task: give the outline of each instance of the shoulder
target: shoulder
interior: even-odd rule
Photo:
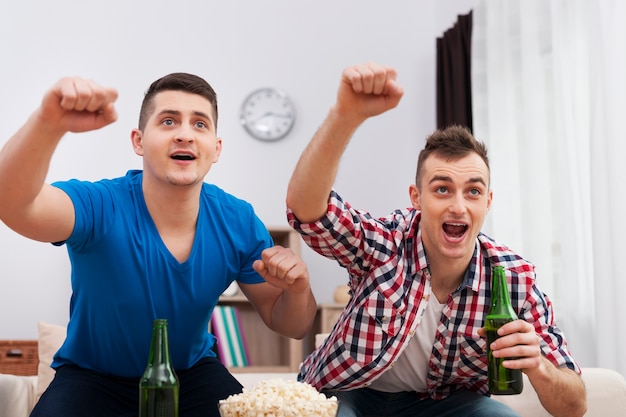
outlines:
[[[84,193],[96,193],[101,194],[106,193],[110,194],[133,188],[135,186],[141,186],[141,171],[130,171],[124,176],[107,179],[102,179],[94,181],[74,179],[53,182],[52,185],[61,189],[71,196]]]
[[[507,246],[482,233],[480,233],[478,237],[479,244],[484,257],[491,266],[501,265],[513,273],[521,275],[528,275],[534,278],[535,266],[519,254]]]
[[[228,209],[238,210],[253,211],[252,205],[247,201],[233,195],[225,191],[221,188],[213,184],[203,183],[201,197],[212,206],[219,206]]]
[[[412,208],[397,209],[387,214],[380,217],[374,215],[368,210],[353,207],[350,203],[344,200],[337,191],[333,189],[330,194],[328,211],[325,217],[331,219],[330,223],[334,223],[338,217],[346,217],[363,224],[370,223],[376,226],[375,228],[381,227],[390,231],[399,231],[404,232],[419,223],[419,212]]]
[[[260,250],[270,247],[273,239],[264,223],[257,215],[251,203],[227,192],[213,184],[203,183],[200,208],[203,224],[207,226],[212,225],[205,230],[218,231],[219,239],[227,239],[236,243],[241,248],[245,247],[252,250],[254,259],[260,258]]]
[[[228,227],[226,228],[233,232],[246,234],[251,233],[260,234],[268,233],[259,231],[266,231],[266,227],[257,215],[251,203],[235,196],[212,184],[204,183],[202,188],[200,209],[203,216],[206,218],[210,217],[212,222],[218,222]]]

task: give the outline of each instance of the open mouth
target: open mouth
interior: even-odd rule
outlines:
[[[192,155],[188,154],[175,154],[171,156],[171,158],[176,160],[187,161],[193,160],[196,158]]]
[[[449,236],[455,238],[459,238],[464,235],[468,228],[468,224],[458,223],[443,223],[443,231]]]

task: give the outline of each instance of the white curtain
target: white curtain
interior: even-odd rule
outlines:
[[[621,255],[626,257],[626,224],[622,206],[626,175],[626,136],[620,122],[626,119],[626,2],[618,0],[481,0],[474,10],[472,45],[472,82],[474,134],[488,144],[492,174],[493,204],[484,231],[518,252],[537,266],[538,285],[554,302],[559,325],[565,332],[572,351],[581,366],[599,366],[614,369],[626,375],[626,320],[626,281],[620,268]]]

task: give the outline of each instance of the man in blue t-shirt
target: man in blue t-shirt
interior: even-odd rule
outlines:
[[[37,404],[31,416],[137,416],[138,381],[147,363],[153,319],[168,319],[172,361],[180,379],[180,414],[188,416],[218,416],[217,401],[243,388],[214,355],[215,338],[207,332],[208,321],[221,293],[235,280],[268,327],[287,337],[303,338],[311,328],[316,309],[306,265],[289,249],[274,245],[268,231],[248,203],[203,180],[220,155],[223,140],[217,136],[217,98],[211,86],[202,78],[186,73],[172,73],[152,83],[143,100],[138,127],[130,133],[134,152],[143,158],[143,170],[132,170],[120,178],[91,182],[74,180],[45,184],[49,163],[60,140],[68,132],[84,132],[104,127],[117,119],[115,106],[117,91],[83,78],[62,78],[45,94],[41,105],[0,151],[0,219],[18,233],[35,240],[66,246],[72,265],[72,294],[66,340],[54,357],[55,378]]]

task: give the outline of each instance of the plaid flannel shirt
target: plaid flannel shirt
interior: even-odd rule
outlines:
[[[318,253],[335,260],[347,270],[350,278],[351,298],[330,334],[321,346],[306,358],[301,366],[299,378],[320,390],[352,389],[366,386],[394,364],[415,333],[431,295],[430,275],[420,232],[420,213],[413,209],[398,210],[383,218],[375,219],[367,212],[354,209],[333,190],[330,196],[327,214],[317,222],[308,224],[300,223],[289,208],[287,214],[290,225],[301,234],[305,242]],[[475,252],[460,287],[449,296],[438,326],[428,366],[428,392],[422,395],[441,400],[457,389],[467,389],[488,394],[486,342],[476,331],[484,325],[484,318],[490,309],[491,267],[498,264],[505,267],[513,307],[520,317],[533,325],[541,340],[541,349],[546,358],[558,366],[565,366],[580,373],[580,369],[568,350],[566,341],[560,329],[556,326],[551,302],[535,285],[534,266],[507,248],[480,234],[477,240]]]

